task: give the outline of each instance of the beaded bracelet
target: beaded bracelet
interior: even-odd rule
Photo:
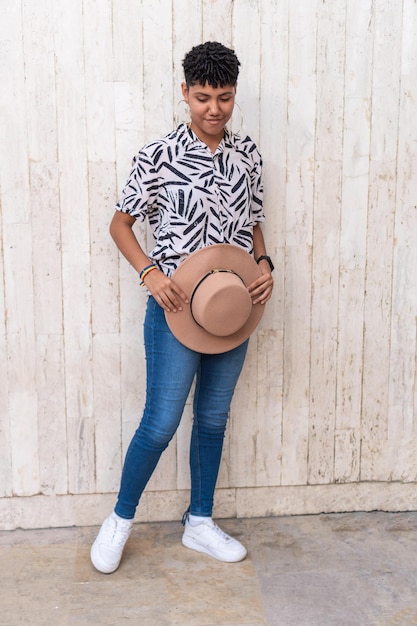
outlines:
[[[150,264],[152,265],[147,266],[140,272],[139,277],[141,282],[141,286],[144,286],[144,278],[152,271],[159,268],[154,264]]]

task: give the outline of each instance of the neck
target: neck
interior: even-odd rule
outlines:
[[[209,149],[213,154],[215,152],[218,146],[224,137],[224,130],[217,135],[212,136],[201,132],[201,130],[195,128],[191,122],[190,128],[201,141],[206,144]]]

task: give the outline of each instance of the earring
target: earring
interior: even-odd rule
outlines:
[[[186,101],[183,99],[177,103],[176,110],[174,116],[174,124],[176,128],[180,123],[185,123],[188,127],[191,123],[191,114],[190,109]]]
[[[234,134],[239,135],[241,132],[243,125],[243,115],[242,110],[238,103],[236,101],[234,104],[234,108],[232,116],[229,121],[228,125],[230,134]],[[234,115],[236,108],[237,108],[239,119],[237,120],[238,126],[236,130],[234,128],[235,119]]]

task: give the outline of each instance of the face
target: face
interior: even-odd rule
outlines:
[[[211,148],[216,147],[223,137],[225,127],[232,115],[234,105],[236,90],[236,86],[228,86],[215,88],[206,83],[204,86],[197,84],[188,88],[184,82],[182,85],[182,91],[184,99],[189,105],[191,116],[191,128],[201,140],[207,144]]]

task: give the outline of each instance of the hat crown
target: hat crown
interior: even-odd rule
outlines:
[[[252,305],[251,298],[243,281],[237,273],[229,269],[214,269],[207,273],[197,284],[193,291],[190,304],[191,312],[196,323],[212,335],[220,337],[226,337],[235,333],[241,329],[247,321],[251,313]]]
[[[222,243],[209,245],[194,252],[181,262],[171,278],[186,294],[188,301],[183,303],[181,312],[166,311],[165,315],[169,327],[177,339],[187,347],[200,353],[211,354],[226,352],[242,344],[255,329],[263,314],[264,306],[259,303],[253,304],[248,288],[253,282],[261,276],[261,271],[251,254],[242,248],[235,245]]]

